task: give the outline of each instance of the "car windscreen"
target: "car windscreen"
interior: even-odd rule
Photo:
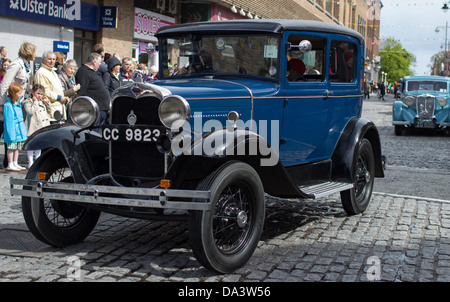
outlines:
[[[160,43],[160,53],[162,64],[162,74],[163,78],[175,77],[180,77],[204,74],[219,75],[244,75],[262,77],[268,79],[275,80],[279,79],[279,37],[275,35],[250,35],[234,36],[226,35],[222,36],[200,35],[187,35],[177,37],[161,38]]]
[[[406,86],[408,92],[415,91],[429,91],[444,92],[448,92],[448,83],[444,81],[421,81],[415,80],[413,81],[408,81]]]

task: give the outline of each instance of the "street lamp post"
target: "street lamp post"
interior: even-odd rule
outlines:
[[[445,76],[449,75],[448,74],[448,64],[447,43],[447,37],[448,21],[446,21],[445,34],[445,53],[444,58]],[[447,5],[447,3],[444,3],[443,7],[441,9],[446,13],[448,12],[449,8]]]

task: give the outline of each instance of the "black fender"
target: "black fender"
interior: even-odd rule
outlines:
[[[165,178],[171,180],[172,184],[171,188],[190,189],[195,189],[200,182],[215,170],[226,162],[231,161],[239,161],[247,163],[256,170],[263,184],[265,192],[270,195],[278,197],[293,197],[297,198],[306,196],[295,186],[280,160],[277,154],[266,140],[254,132],[247,129],[220,129],[206,135],[188,148],[187,150],[175,158],[167,173]],[[176,138],[174,140],[177,144],[180,140]]]
[[[384,172],[380,138],[378,130],[375,124],[371,121],[365,118],[357,118],[355,117],[348,122],[340,138],[332,156],[332,161],[331,180],[355,183],[355,177],[356,165],[359,147],[360,144],[363,139],[368,139],[372,146],[375,162],[375,177],[384,178]]]
[[[68,124],[56,124],[41,129],[32,134],[24,144],[24,150],[45,150],[49,153],[59,152],[66,160],[73,174],[75,182],[80,183],[85,183],[90,179],[98,175],[104,174],[108,172],[108,144],[103,141],[100,134],[93,131],[82,129],[74,125]],[[51,156],[47,155],[44,159],[51,160]]]

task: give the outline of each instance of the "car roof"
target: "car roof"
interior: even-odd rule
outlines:
[[[361,44],[364,40],[362,35],[356,31],[341,25],[340,25],[318,21],[306,20],[263,19],[255,20],[254,19],[234,20],[190,23],[167,26],[160,28],[155,36],[179,33],[194,33],[207,32],[209,31],[218,33],[241,32],[270,33],[278,34],[288,30],[297,30],[315,32],[323,32],[348,35],[357,38]]]
[[[450,81],[450,77],[440,76],[407,76],[403,78],[407,81],[411,80],[426,81]]]

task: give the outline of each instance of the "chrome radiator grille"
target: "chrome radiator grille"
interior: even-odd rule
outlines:
[[[437,99],[433,96],[427,95],[429,96],[419,96],[417,99],[417,114],[419,119],[432,119],[435,113],[436,100]]]
[[[155,143],[111,142],[111,171],[115,179],[119,181],[124,185],[130,186],[132,179],[152,179],[164,177],[164,155],[158,151]],[[155,97],[144,97],[137,99],[130,97],[120,97],[115,99],[111,111],[111,124],[128,125],[127,119],[132,110],[137,117],[136,124],[145,125],[162,126],[158,115],[159,99]]]

